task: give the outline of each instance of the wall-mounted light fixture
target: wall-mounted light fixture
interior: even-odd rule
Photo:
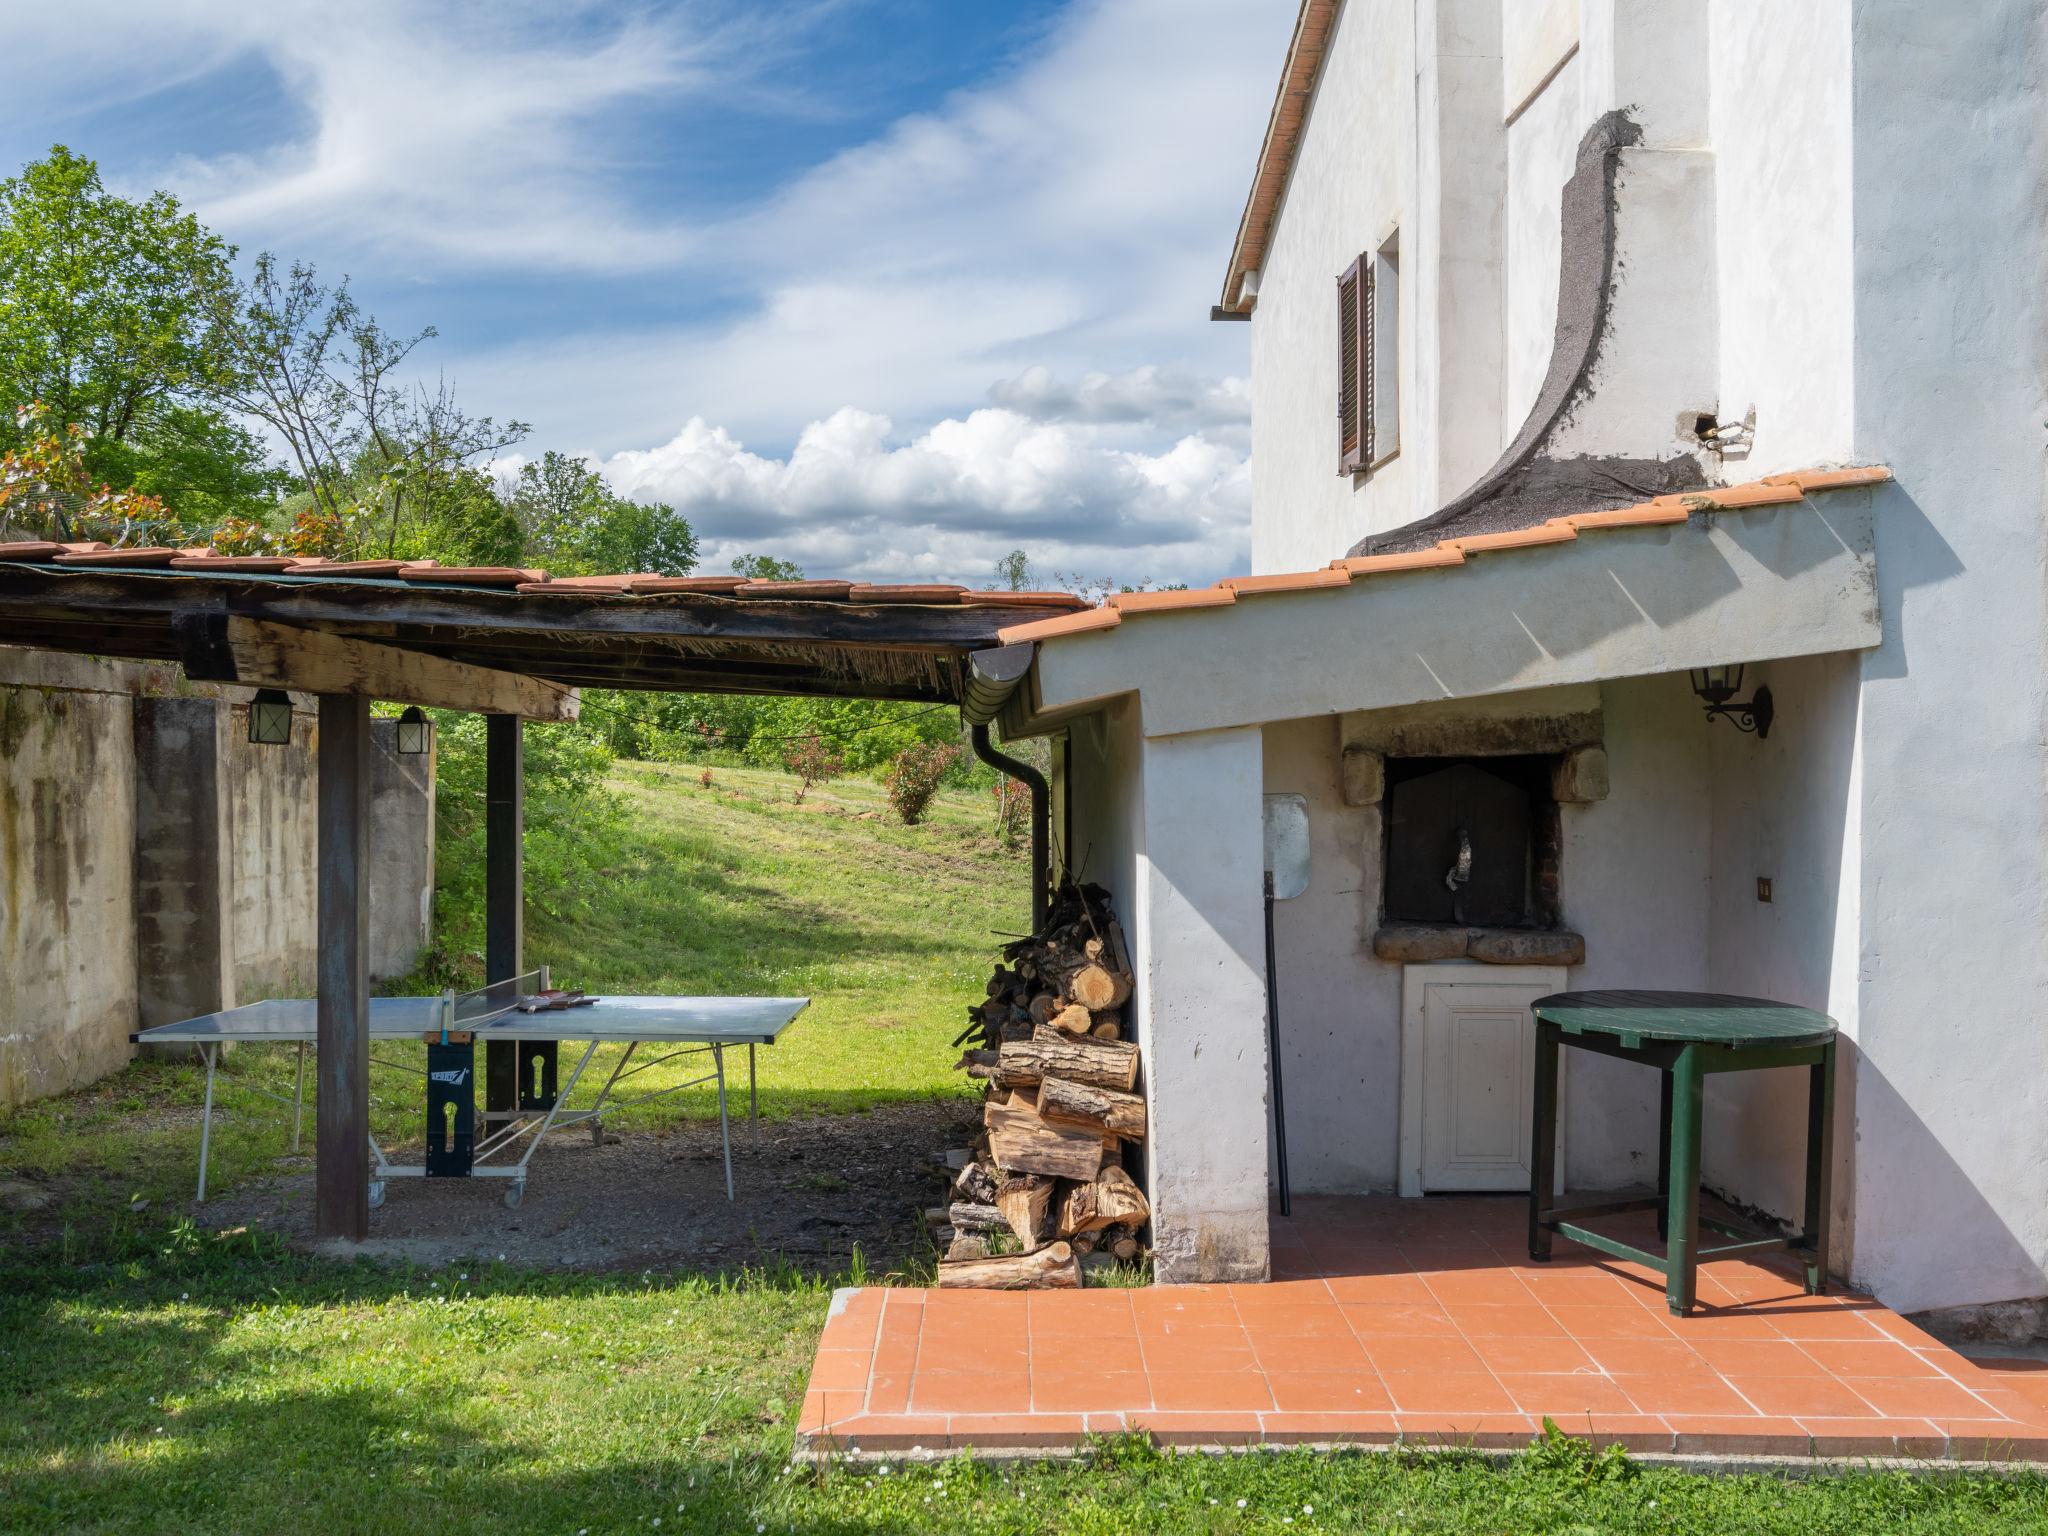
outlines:
[[[1715,717],[1725,717],[1740,730],[1756,734],[1761,739],[1767,738],[1774,716],[1773,699],[1767,686],[1758,686],[1749,701],[1738,702],[1733,698],[1742,686],[1744,667],[1738,664],[1695,669],[1690,673],[1693,690],[1705,703],[1705,711],[1710,720]]]
[[[428,719],[417,706],[408,706],[398,718],[396,728],[396,750],[401,755],[424,755],[428,750],[432,727]]]
[[[249,741],[254,744],[289,745],[292,736],[293,708],[288,694],[279,689],[263,688],[255,694],[249,706]]]

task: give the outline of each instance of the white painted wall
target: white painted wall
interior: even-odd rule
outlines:
[[[2012,0],[1939,10],[1895,0],[1862,0],[1853,11],[1855,454],[1893,465],[1900,486],[1880,502],[1879,565],[1886,639],[1863,665],[1857,1119],[1857,1272],[1895,1307],[1938,1306],[2048,1294],[2048,1061],[2040,1022],[2048,981],[2042,917],[2048,906],[2048,694],[2041,662],[2048,642],[2048,216],[2048,52],[2039,5]]]
[[[1710,9],[1711,134],[1717,170],[1717,269],[1720,292],[1720,417],[1737,422],[1754,406],[1757,438],[1747,458],[1727,465],[1732,479],[1850,458],[1855,354],[1849,0],[1805,0],[1799,5],[1760,7],[1747,0],[1715,0]]]
[[[1305,569],[1325,564],[1367,533],[1421,515],[1405,452],[1358,482],[1337,473],[1337,278],[1355,258],[1401,226],[1404,277],[1432,255],[1426,236],[1409,225],[1414,201],[1415,138],[1414,21],[1410,6],[1397,0],[1346,0],[1335,26],[1311,113],[1268,250],[1253,322],[1253,571]],[[1412,303],[1402,323],[1402,397],[1413,399]]]
[[[1276,959],[1281,988],[1283,1070],[1288,1099],[1290,1171],[1295,1188],[1311,1192],[1391,1191],[1397,1182],[1402,965],[1377,960],[1370,945],[1379,921],[1382,833],[1380,808],[1345,806],[1338,781],[1338,733],[1333,720],[1308,718],[1265,727],[1265,791],[1303,793],[1309,804],[1313,865],[1308,892],[1276,907]],[[1609,685],[1601,690],[1613,793],[1602,803],[1562,808],[1565,924],[1586,937],[1588,961],[1570,974],[1570,987],[1704,987],[1709,923],[1709,778],[1699,715],[1683,678],[1659,677]],[[1602,1190],[1654,1181],[1655,1075],[1585,1053],[1568,1053],[1565,1173],[1572,1189]]]
[[[1582,104],[1579,61],[1572,57],[1506,128],[1507,189],[1503,222],[1506,255],[1501,267],[1502,305],[1505,327],[1504,368],[1498,385],[1506,443],[1529,414],[1548,367],[1556,318],[1561,254],[1561,203],[1563,184],[1571,175],[1578,144],[1591,120]]]

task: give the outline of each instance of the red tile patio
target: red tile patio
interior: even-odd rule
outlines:
[[[1059,1451],[1093,1433],[1139,1431],[1168,1444],[1458,1445],[1500,1449],[1526,1444],[1546,1416],[1571,1433],[1645,1452],[1716,1456],[2048,1461],[2048,1373],[2019,1362],[1972,1363],[1866,1296],[1805,1297],[1788,1262],[1722,1261],[1701,1268],[1701,1307],[1685,1320],[1669,1316],[1658,1277],[1559,1240],[1550,1264],[1528,1262],[1519,1199],[1298,1198],[1293,1219],[1273,1218],[1273,1283],[1020,1293],[871,1288],[840,1292],[827,1322],[799,1427],[800,1452],[897,1455],[910,1450]],[[1611,1230],[1648,1244],[1623,1218]]]

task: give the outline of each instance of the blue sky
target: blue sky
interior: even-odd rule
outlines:
[[[1134,580],[1207,579],[1244,566],[1249,512],[1246,327],[1207,323],[1287,39],[1294,0],[716,0],[644,5],[538,0],[75,0],[0,18],[0,52],[37,64],[0,112],[0,161],[14,166],[60,141],[95,157],[121,190],[170,189],[246,252],[267,248],[352,278],[359,296],[393,327],[437,326],[422,366],[449,375],[471,409],[535,423],[524,453],[552,447],[590,455],[625,491],[672,501],[697,521],[715,566],[748,549],[790,555],[815,572],[984,579],[995,556],[1021,544],[1045,573]]]

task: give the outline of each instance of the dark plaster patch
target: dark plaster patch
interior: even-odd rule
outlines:
[[[1609,329],[1617,222],[1616,170],[1620,151],[1641,141],[1641,128],[1619,109],[1600,117],[1580,142],[1574,172],[1562,191],[1562,247],[1556,321],[1549,366],[1538,397],[1517,435],[1493,467],[1469,491],[1425,519],[1358,542],[1347,553],[1354,557],[1429,548],[1442,539],[1526,528],[1567,513],[1631,505],[1664,494],[1699,488],[1706,483],[1697,462],[1687,454],[1670,459],[1579,456],[1565,459],[1548,452],[1552,439],[1592,394],[1594,372]]]

